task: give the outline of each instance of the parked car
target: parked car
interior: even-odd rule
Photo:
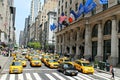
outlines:
[[[63,74],[68,75],[76,76],[78,73],[78,72],[75,68],[72,62],[63,62],[65,63],[61,63],[58,67],[58,71],[63,72]]]

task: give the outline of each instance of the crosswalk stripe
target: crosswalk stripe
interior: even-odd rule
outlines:
[[[83,79],[77,76],[72,76],[76,79],[79,80],[83,80]]]
[[[75,79],[70,76],[65,76],[70,80],[77,80]]]
[[[26,76],[27,80],[32,80],[32,78],[30,74],[31,73],[26,73]]]
[[[106,79],[109,80],[111,79],[105,77],[95,73],[93,75]]]
[[[51,80],[56,80],[54,77],[49,74],[44,74]]]
[[[79,74],[78,75],[78,76],[86,80],[92,80],[88,78]]]
[[[65,79],[58,74],[56,73],[51,73],[53,74],[61,80],[67,80]]]
[[[24,80],[23,75],[24,74],[18,74],[18,80]]]
[[[78,73],[92,80],[93,80],[95,79],[85,74],[81,73]]]
[[[1,80],[6,80],[8,74],[3,74],[0,79]]]
[[[38,74],[39,73],[33,73],[33,74],[36,79],[37,80],[42,80]]]
[[[15,74],[10,74],[10,79],[8,80],[15,80]]]

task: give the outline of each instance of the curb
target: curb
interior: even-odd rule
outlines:
[[[5,63],[2,68],[1,67],[0,73],[1,75],[1,73],[6,65],[7,65],[8,60],[9,62],[10,56],[5,62]]]
[[[105,73],[110,74],[111,74],[111,73],[104,70],[102,70],[95,68],[96,71]]]

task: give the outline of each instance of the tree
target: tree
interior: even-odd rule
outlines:
[[[29,42],[28,45],[28,47],[32,48],[37,49],[41,48],[41,44],[38,42]]]

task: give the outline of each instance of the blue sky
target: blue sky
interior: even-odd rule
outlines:
[[[30,13],[30,10],[31,0],[14,0],[14,5],[16,8],[16,16],[15,20],[16,34],[16,40],[18,44],[19,39],[19,35],[21,30],[24,30],[25,18],[27,18]],[[44,0],[41,0],[42,4]]]

